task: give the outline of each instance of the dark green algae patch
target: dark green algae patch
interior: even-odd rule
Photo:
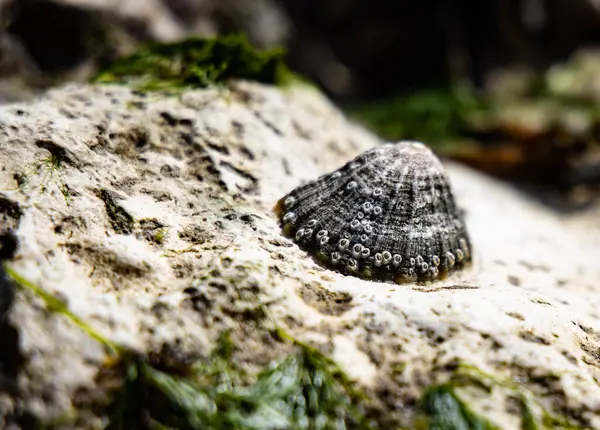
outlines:
[[[260,50],[254,47],[241,35],[228,35],[212,38],[193,38],[171,43],[155,43],[148,45],[129,56],[119,59],[99,72],[97,76],[92,79],[92,83],[107,83],[132,84],[136,89],[144,91],[189,88],[202,88],[223,83],[231,79],[240,79],[251,80],[267,84],[284,85],[301,79],[287,68],[283,59],[285,53],[283,49]]]
[[[469,83],[455,83],[446,88],[430,88],[422,89],[402,95],[346,107],[345,109],[351,117],[375,132],[383,138],[391,141],[402,140],[416,140],[425,142],[442,155],[451,154],[458,150],[469,133],[471,115],[487,111],[489,105]]]
[[[452,385],[450,383],[431,387],[425,393],[420,402],[420,406],[423,414],[421,428],[425,429],[434,430],[498,430],[500,429],[487,420],[474,412],[457,396]]]
[[[254,379],[254,383],[246,384],[242,381],[248,376],[232,362],[231,355],[235,348],[228,333],[223,333],[210,357],[176,371],[148,363],[145,359],[125,359],[122,364],[125,375],[125,381],[108,407],[110,422],[109,429],[165,428],[188,429],[246,429],[250,430],[289,429],[315,429],[331,430],[348,428],[367,429],[378,428],[366,418],[361,406],[362,396],[333,362],[312,348],[299,344],[297,352],[266,366]],[[145,425],[141,424],[140,417],[144,417]]]
[[[234,354],[238,347],[227,331],[222,333],[213,350],[207,357],[192,359],[179,356],[176,351],[162,350],[158,353],[140,354],[123,347],[106,338],[71,311],[63,301],[32,283],[4,264],[5,272],[19,288],[30,291],[44,301],[49,311],[63,315],[104,346],[108,357],[96,378],[96,395],[84,394],[73,399],[74,410],[50,422],[37,423],[37,429],[80,428],[90,417],[107,416],[107,429],[195,429],[304,430],[381,429],[390,428],[385,412],[374,404],[339,367],[336,363],[316,349],[294,338],[277,326],[265,327],[264,323],[271,320],[264,305],[256,328],[264,331],[276,342],[287,344],[293,352],[268,364],[258,374],[250,375],[235,361]],[[414,408],[415,418],[410,428],[421,430],[494,430],[500,428],[476,412],[455,392],[462,387],[477,387],[485,397],[496,389],[507,389],[520,408],[521,428],[525,430],[560,429],[580,429],[584,428],[552,414],[540,407],[533,395],[517,384],[501,380],[470,366],[459,366],[451,375],[448,382],[428,387]]]
[[[502,379],[486,373],[473,366],[467,365],[459,365],[452,374],[448,382],[428,387],[419,402],[420,415],[415,422],[414,428],[418,430],[500,430],[501,428],[484,416],[474,411],[461,397],[458,393],[461,388],[471,388],[480,391],[482,396],[491,395],[494,390],[503,390],[507,400],[511,400],[514,405],[520,419],[520,430],[548,430],[552,429],[573,430],[584,430],[585,426],[548,411],[532,393],[518,383]]]
[[[426,87],[398,95],[346,106],[348,114],[387,140],[415,139],[425,142],[443,154],[453,155],[460,151],[462,146],[475,143],[492,143],[504,131],[514,128],[519,119],[526,123],[527,118],[505,118],[505,114],[516,106],[525,105],[544,119],[544,127],[549,129],[556,125],[560,117],[577,114],[595,123],[600,120],[600,100],[591,87],[587,92],[582,82],[589,82],[584,73],[591,71],[598,72],[600,65],[596,58],[575,58],[539,73],[514,72],[508,77],[495,79],[495,84],[478,88],[468,80],[458,80],[443,86]],[[519,136],[511,136],[517,141]]]

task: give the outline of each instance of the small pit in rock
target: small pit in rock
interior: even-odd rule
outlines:
[[[340,292],[332,291],[316,283],[306,285],[300,289],[300,296],[303,300],[303,301],[323,314],[337,316],[341,315],[353,307],[352,302],[353,298],[351,294],[346,292]]]

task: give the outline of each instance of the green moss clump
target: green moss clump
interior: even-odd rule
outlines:
[[[165,228],[160,228],[155,232],[153,237],[154,241],[158,244],[162,244],[164,243],[166,239],[168,234],[168,230]]]
[[[173,89],[188,87],[202,88],[221,83],[233,78],[252,80],[264,83],[280,85],[289,82],[293,75],[283,62],[284,51],[280,49],[268,50],[259,50],[250,45],[243,35],[230,35],[213,38],[192,38],[172,43],[154,43],[127,57],[118,60],[100,72],[92,81],[98,83],[126,83],[132,81],[139,90],[150,90]]]
[[[455,394],[451,384],[444,384],[429,388],[421,400],[421,409],[427,417],[427,428],[430,430],[493,430],[498,428],[475,413]]]
[[[421,430],[497,430],[498,426],[474,411],[456,392],[462,388],[468,387],[480,389],[484,395],[490,395],[492,391],[499,390],[517,403],[520,409],[521,429],[526,430],[559,429],[579,430],[585,428],[580,425],[564,417],[553,414],[542,406],[538,399],[522,385],[514,382],[500,379],[485,373],[472,365],[460,364],[448,382],[438,385],[433,385],[426,390],[419,402],[420,411],[412,427]]]
[[[110,408],[110,422],[108,429],[139,428],[139,416],[144,416],[156,428],[199,429],[246,429],[250,430],[289,429],[318,429],[325,430],[344,429],[350,424],[362,429],[372,428],[359,410],[358,399],[345,376],[333,362],[312,348],[299,345],[296,353],[270,364],[257,375],[252,385],[242,384],[242,371],[234,365],[231,356],[235,347],[226,332],[220,339],[210,357],[197,363],[184,372],[175,372],[153,366],[143,359],[135,358],[126,365],[125,382],[116,394]]]
[[[40,193],[47,192],[50,182],[54,182],[68,206],[70,202],[70,190],[63,178],[63,174],[66,165],[70,160],[65,150],[50,142],[42,141],[38,141],[38,146],[49,151],[50,155],[35,163],[30,170],[20,174],[17,177],[17,185],[19,189],[24,190],[31,185],[33,177],[41,177],[41,182],[34,188],[38,188]]]
[[[473,88],[467,85],[456,85],[448,89],[424,89],[401,97],[373,102],[349,109],[351,115],[372,129],[386,139],[395,140],[407,139],[424,141],[432,145],[441,145],[461,137],[468,124],[468,116],[484,108],[484,104],[475,92]]]

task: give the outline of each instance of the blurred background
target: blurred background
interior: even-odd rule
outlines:
[[[174,41],[193,36],[207,37],[235,32],[245,33],[252,44],[261,48],[283,46],[287,49],[286,62],[293,70],[309,78],[353,119],[362,122],[385,139],[419,139],[432,146],[438,154],[461,162],[518,185],[543,201],[563,210],[579,209],[594,202],[600,191],[600,55],[600,0],[585,0],[345,0],[0,0],[0,103],[25,100],[56,84],[88,80],[99,68],[151,41]]]

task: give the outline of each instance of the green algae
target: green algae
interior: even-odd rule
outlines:
[[[433,385],[426,389],[418,404],[419,411],[413,427],[422,430],[496,430],[501,428],[473,410],[459,394],[460,390],[469,387],[480,390],[483,395],[489,395],[495,390],[501,390],[503,395],[508,399],[512,399],[518,407],[522,430],[547,430],[551,429],[574,430],[582,430],[584,427],[561,416],[552,413],[546,409],[534,395],[521,384],[488,374],[473,366],[461,364],[455,370],[447,382],[437,385]]]
[[[139,429],[139,416],[144,415],[158,428],[197,429],[235,429],[263,430],[273,429],[324,430],[345,429],[349,424],[356,428],[367,429],[374,428],[366,419],[360,409],[361,398],[337,365],[313,348],[297,343],[297,352],[269,364],[255,376],[252,384],[243,384],[247,376],[231,359],[235,346],[226,331],[221,336],[210,356],[193,364],[186,369],[184,376],[157,369],[142,358],[137,357],[128,361],[125,381],[109,408],[110,423],[107,429]]]
[[[595,142],[591,134],[600,119],[600,92],[596,91],[594,85],[600,66],[597,55],[578,55],[564,63],[557,64],[541,73],[512,70],[496,75],[483,89],[476,89],[472,84],[459,82],[445,87],[424,88],[403,95],[347,107],[348,114],[387,140],[419,140],[425,142],[444,155],[461,156],[461,149],[469,152],[474,147],[484,146],[490,142],[507,140],[516,144],[531,133],[552,135],[554,129],[561,129],[561,136]],[[554,145],[555,141],[549,140],[548,147]]]
[[[482,387],[488,392],[494,389],[500,389],[505,391],[508,396],[516,400],[519,405],[521,413],[521,426],[523,430],[543,430],[548,429],[581,430],[585,427],[571,421],[564,417],[554,414],[544,407],[528,389],[523,386],[523,384],[500,378],[489,374],[474,366],[463,364],[458,369],[455,376],[456,386],[474,385]],[[550,375],[545,378],[556,379],[558,375]],[[540,378],[531,378],[529,382],[539,381]]]
[[[163,244],[167,238],[168,234],[168,229],[164,228],[160,228],[154,233],[153,237],[154,241],[158,244]]]
[[[63,174],[68,157],[63,149],[49,150],[50,155],[33,164],[31,168],[26,172],[19,175],[17,179],[17,185],[20,190],[25,190],[32,185],[34,178],[42,178],[38,185],[34,185],[34,188],[38,188],[40,195],[48,190],[50,183],[54,183],[63,197],[67,206],[70,204],[70,193],[69,188],[63,178]]]
[[[135,88],[144,91],[189,88],[202,88],[223,83],[230,79],[241,79],[252,80],[268,84],[281,85],[294,81],[294,75],[286,66],[283,60],[284,49],[260,50],[255,48],[241,35],[228,35],[214,38],[193,38],[171,43],[156,43],[148,45],[131,55],[118,60],[102,70],[91,81],[97,83],[132,83]]]
[[[426,428],[430,430],[496,430],[498,428],[484,418],[474,412],[455,394],[453,384],[443,384],[430,387],[422,397],[420,406],[422,411],[427,417],[427,424]]]
[[[349,114],[387,140],[399,140],[403,139],[424,141],[433,146],[447,145],[451,141],[461,137],[468,126],[469,116],[485,108],[485,104],[472,87],[465,84],[458,84],[446,89],[427,89],[419,90],[403,96],[371,102],[358,106],[349,108]]]
[[[8,265],[4,263],[4,269],[13,281],[22,289],[31,291],[43,301],[48,309],[53,312],[64,315],[66,317],[79,327],[91,337],[103,345],[110,355],[114,355],[124,350],[115,343],[102,335],[84,321],[70,310],[65,302],[57,297],[47,292],[22,276],[14,270]]]

